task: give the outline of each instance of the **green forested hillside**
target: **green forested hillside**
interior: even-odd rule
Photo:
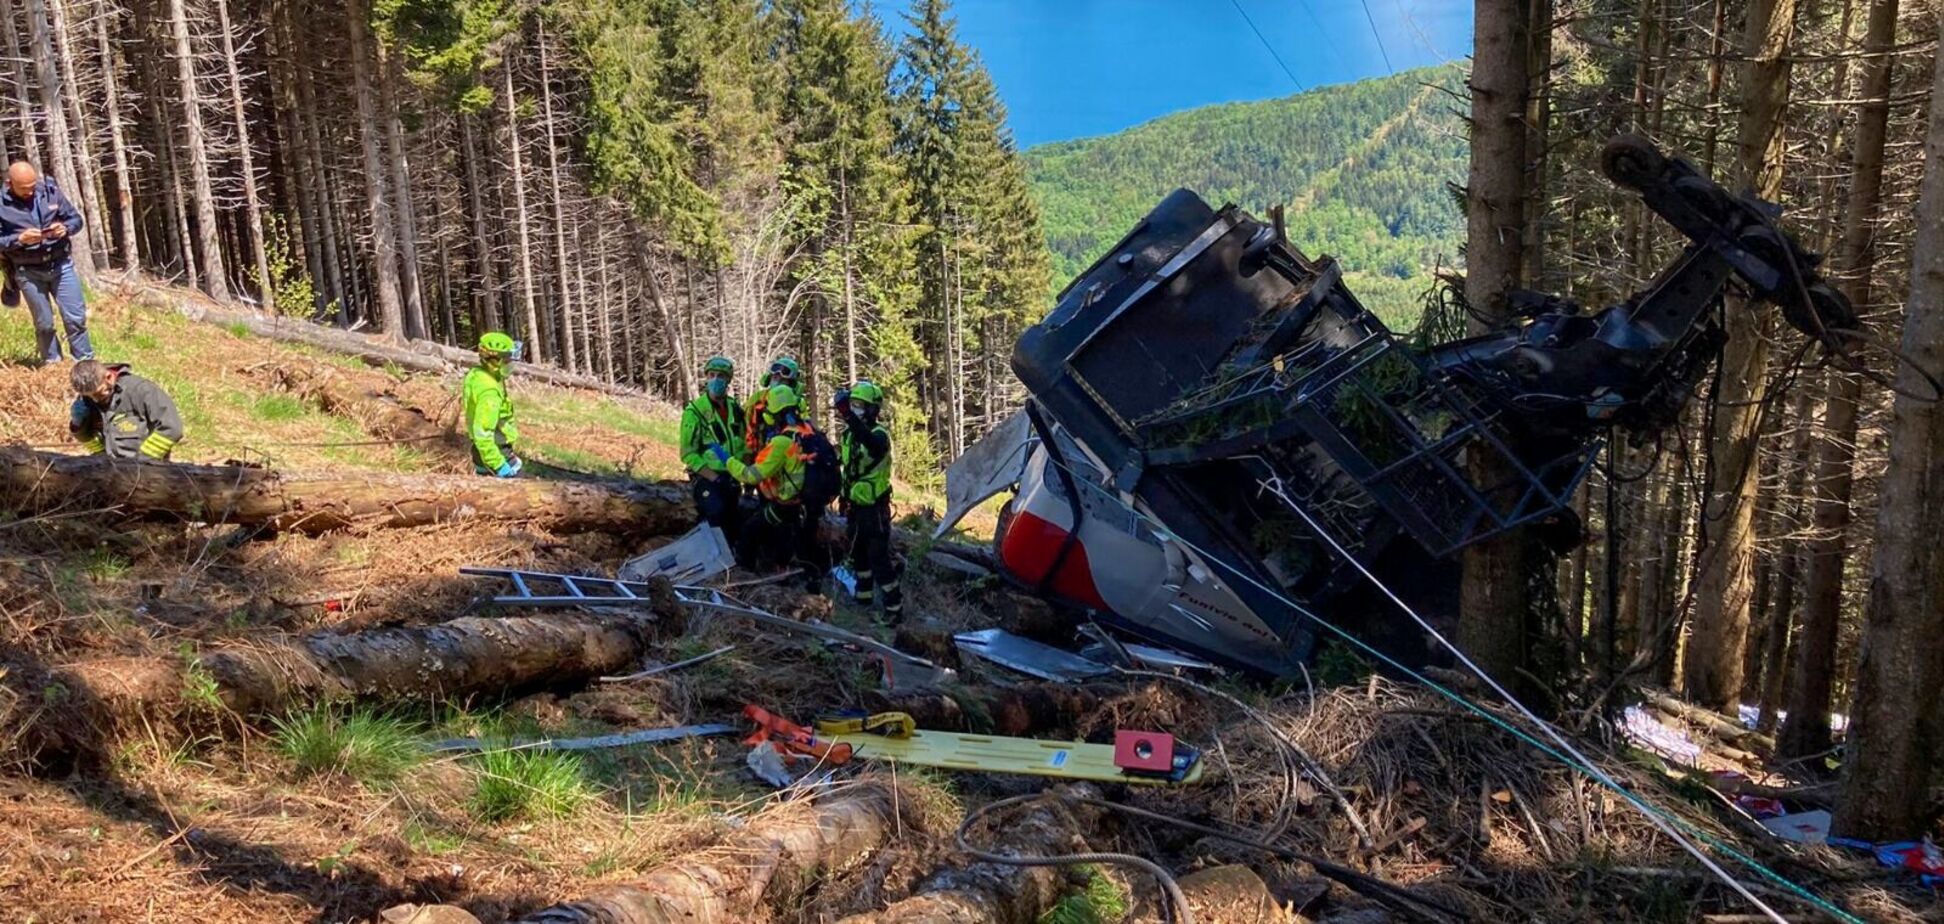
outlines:
[[[1288,235],[1304,252],[1332,254],[1342,261],[1356,291],[1373,308],[1400,310],[1427,287],[1429,268],[1440,258],[1450,266],[1462,239],[1463,217],[1445,186],[1465,177],[1467,146],[1456,103],[1465,73],[1456,64],[1316,90],[1277,100],[1217,105],[1175,114],[1112,135],[1043,145],[1026,153],[1059,283],[1080,272],[1174,187],[1188,186],[1216,205],[1232,201],[1260,215],[1276,202],[1288,205]]]

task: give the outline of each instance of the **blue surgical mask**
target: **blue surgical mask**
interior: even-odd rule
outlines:
[[[716,378],[711,378],[706,383],[706,389],[708,394],[712,397],[718,398],[723,397],[726,393],[728,383],[726,379]]]

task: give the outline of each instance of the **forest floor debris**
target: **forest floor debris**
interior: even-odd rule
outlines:
[[[1352,672],[1312,691],[1219,681],[1209,688],[1239,699],[1272,727],[1239,713],[1228,700],[1175,684],[1113,675],[1078,684],[1036,684],[956,651],[954,634],[988,627],[1027,604],[988,583],[914,564],[905,625],[887,628],[857,607],[735,571],[723,577],[751,604],[791,619],[817,618],[959,669],[958,684],[926,693],[884,693],[872,665],[729,618],[691,620],[684,631],[653,634],[629,668],[694,662],[622,683],[561,685],[518,698],[479,696],[432,703],[377,699],[335,707],[300,701],[261,719],[238,715],[190,664],[197,654],[261,639],[525,615],[491,606],[461,565],[605,575],[666,537],[571,534],[471,523],[239,540],[222,528],[55,515],[0,523],[0,905],[50,921],[364,922],[397,905],[454,905],[491,924],[642,879],[711,847],[732,848],[774,813],[800,812],[747,773],[744,747],[731,738],[698,737],[646,746],[550,753],[511,744],[733,720],[745,703],[769,703],[804,718],[839,709],[908,710],[930,727],[1108,742],[1118,727],[1168,731],[1205,749],[1206,778],[1194,788],[1108,788],[1107,799],[1291,846],[1486,920],[1677,921],[1747,911],[1626,804],[1487,722],[1425,691]],[[969,809],[1039,789],[1037,780],[899,768],[878,783],[894,802],[880,849],[819,879],[792,884],[774,920],[817,923],[907,907],[966,866],[950,834]],[[210,462],[272,434],[292,442],[364,438],[357,426],[300,403],[296,414],[223,371],[275,359],[290,348],[108,308],[99,327],[193,389],[208,438],[189,457]],[[1917,879],[1858,854],[1784,842],[1731,810],[1698,779],[1670,777],[1659,759],[1618,744],[1593,750],[1608,774],[1870,921],[1944,920]],[[1143,855],[1179,875],[1240,865],[1296,920],[1399,919],[1308,865],[1228,842],[1109,814],[1076,825],[1089,848]],[[64,665],[110,658],[169,665],[187,709],[79,730],[99,743],[98,760],[34,768],[14,749],[27,717],[61,706],[61,691],[25,682]],[[537,425],[560,445],[643,459],[671,457],[659,417],[616,430],[600,399],[567,394],[535,401]],[[1052,876],[1062,920],[1160,920],[1154,883],[1120,868],[1099,865]],[[60,442],[59,382],[46,371],[3,368],[0,397],[32,411],[0,420],[0,439]],[[448,463],[434,456],[292,447],[278,464],[426,471]],[[345,377],[434,409],[450,384],[349,365]],[[433,754],[423,742],[467,737],[495,745],[483,753]],[[1329,786],[1291,757],[1285,737],[1326,771]],[[161,358],[156,325],[163,325],[186,364]],[[1366,836],[1333,801],[1332,788],[1355,810]],[[18,324],[0,316],[0,342],[18,338]],[[218,371],[189,383],[191,364]]]

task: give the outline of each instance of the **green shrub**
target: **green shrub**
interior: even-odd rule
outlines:
[[[363,709],[344,716],[327,707],[319,707],[276,720],[275,742],[279,750],[292,760],[300,775],[340,773],[367,785],[393,781],[423,758],[416,725],[404,719]]]
[[[481,821],[496,822],[520,818],[568,817],[576,813],[591,795],[584,777],[580,757],[569,753],[523,749],[502,748],[485,752],[476,759],[474,792],[469,804],[472,814]]]
[[[1128,894],[1120,885],[1104,875],[1096,868],[1089,866],[1082,869],[1088,877],[1085,889],[1079,893],[1066,896],[1039,918],[1039,924],[1113,924],[1123,919],[1129,911]]]

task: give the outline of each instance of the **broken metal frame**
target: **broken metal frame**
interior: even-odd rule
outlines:
[[[1299,436],[1315,443],[1373,500],[1435,556],[1444,556],[1484,539],[1569,508],[1571,495],[1592,465],[1593,450],[1584,448],[1531,467],[1509,448],[1495,424],[1498,415],[1476,406],[1437,369],[1404,345],[1375,316],[1364,310],[1354,321],[1365,334],[1347,347],[1315,342],[1196,392],[1136,425],[1151,443],[1173,429],[1257,402],[1275,410],[1264,423],[1202,443],[1162,442],[1144,453],[1149,465],[1178,465],[1249,456],[1268,469],[1273,480],[1286,483],[1290,480],[1263,456],[1249,450]],[[1463,470],[1461,451],[1489,451],[1504,462],[1512,475],[1509,484],[1475,485]],[[1372,384],[1375,366],[1387,358],[1408,363],[1418,382],[1411,394],[1397,400]],[[1341,419],[1344,390],[1358,397],[1357,406],[1375,410],[1381,437],[1360,436]],[[1396,456],[1373,458],[1370,451],[1380,439],[1397,441]],[[1427,491],[1465,510],[1429,510]],[[1447,415],[1443,428],[1426,428],[1421,415]]]
[[[877,657],[883,669],[886,687],[896,689],[933,685],[954,678],[954,671],[863,635],[816,620],[794,620],[757,608],[714,588],[671,584],[675,600],[689,608],[739,617],[785,632],[813,636],[825,641],[861,650]],[[492,602],[499,605],[542,607],[644,607],[654,595],[650,584],[594,576],[480,567],[461,567],[461,575],[505,580],[516,592],[494,595]],[[535,592],[536,584],[544,591],[556,584],[558,592]]]

